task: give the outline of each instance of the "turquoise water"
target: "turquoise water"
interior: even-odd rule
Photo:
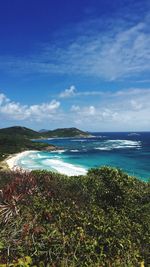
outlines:
[[[128,173],[146,181],[150,178],[150,133],[93,133],[96,137],[88,138],[72,138],[58,139],[44,140],[43,142],[49,143],[57,146],[61,149],[56,152],[33,152],[28,155],[23,157],[18,160],[17,165],[23,168],[28,169],[44,169],[51,170],[70,175],[76,175],[85,174],[88,169],[94,167],[106,166],[111,166],[120,168]]]

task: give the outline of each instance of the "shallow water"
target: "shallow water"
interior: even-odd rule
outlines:
[[[33,152],[28,155],[21,158],[17,161],[17,165],[23,168],[28,169],[44,169],[56,171],[62,173],[69,175],[76,175],[85,174],[88,169],[94,167],[98,167],[106,165],[120,168],[130,174],[136,176],[145,181],[150,177],[150,133],[147,132],[145,133],[93,133],[96,137],[88,138],[72,138],[44,140],[43,142],[53,144],[63,148],[59,151],[55,152]]]

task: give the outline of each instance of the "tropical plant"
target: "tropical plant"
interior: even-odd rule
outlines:
[[[34,171],[30,173],[17,173],[13,172],[7,173],[0,173],[1,194],[0,199],[1,206],[0,237],[0,263],[9,266],[9,264],[23,264],[14,266],[58,266],[71,267],[85,266],[92,267],[129,267],[148,267],[150,262],[149,253],[150,233],[150,184],[141,181],[129,176],[121,171],[113,168],[103,167],[103,168],[90,170],[86,176],[70,177],[45,171]],[[32,259],[32,263],[26,262],[20,263],[27,255]]]

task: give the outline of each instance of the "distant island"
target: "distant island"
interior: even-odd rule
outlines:
[[[56,146],[39,142],[39,140],[51,138],[56,138],[77,137],[75,138],[84,137],[88,137],[91,135],[88,133],[80,130],[76,128],[62,128],[49,131],[39,132],[25,127],[17,126],[13,126],[15,127],[11,127],[0,129],[0,161],[2,161],[11,154],[22,152],[26,150],[50,151],[57,150]],[[38,142],[35,141],[37,140]]]

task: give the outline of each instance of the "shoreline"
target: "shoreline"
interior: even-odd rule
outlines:
[[[89,138],[93,138],[96,136],[92,135],[88,135],[90,136],[78,136],[68,137],[70,136],[66,137],[60,137],[58,136],[48,137],[34,138],[30,140],[33,141],[43,141],[47,140],[60,139],[65,139],[63,140],[68,139],[78,139],[82,138],[85,139]]]
[[[39,152],[36,150],[27,150],[25,151],[9,155],[8,158],[5,159],[2,163],[2,165],[6,167],[6,169],[14,171],[19,169],[19,166],[17,165],[17,161],[24,156],[26,156],[31,153],[35,152]]]
[[[56,172],[69,176],[80,175],[85,175],[87,172],[88,171],[80,166],[75,166],[72,164],[64,162],[61,162],[60,160],[52,158],[53,159],[47,159],[46,162],[45,169],[47,169],[47,166],[52,166],[52,172]],[[37,150],[28,150],[18,153],[9,155],[3,162],[0,162],[0,166],[1,166],[3,170],[7,171],[11,170],[12,171],[20,171],[22,172],[27,171],[31,171],[31,169],[21,168],[18,163],[18,160],[25,156],[27,156],[32,153],[36,153],[40,151]],[[54,170],[55,168],[55,171]]]

